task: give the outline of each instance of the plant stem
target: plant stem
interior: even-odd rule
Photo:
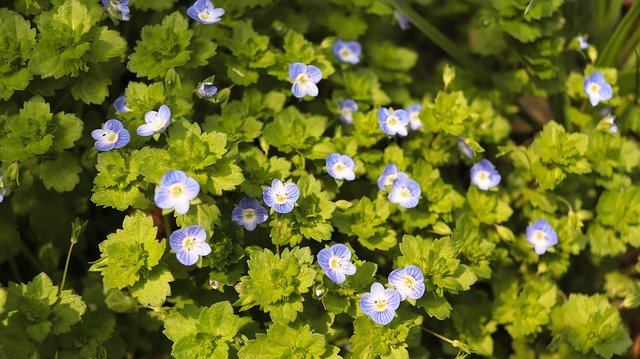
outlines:
[[[60,295],[63,290],[66,280],[66,278],[70,261],[72,250],[75,244],[74,242],[71,242],[70,245],[67,255],[62,279],[59,289],[59,291],[58,295]]]

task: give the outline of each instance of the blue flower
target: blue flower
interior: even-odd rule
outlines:
[[[0,194],[0,204],[3,201],[7,193],[7,189],[4,185],[3,181],[3,177],[1,173],[0,175],[0,189],[1,187]]]
[[[407,126],[409,122],[409,115],[406,111],[401,109],[397,110],[390,110],[384,107],[381,107],[378,112],[379,125],[385,134],[390,135],[394,135],[407,136]]]
[[[589,46],[589,44],[587,40],[584,36],[577,36],[576,39],[578,42],[579,48],[582,50],[584,50],[588,48]]]
[[[159,208],[166,209],[173,209],[180,214],[185,214],[189,211],[190,201],[198,196],[200,188],[199,184],[195,179],[188,177],[185,172],[178,170],[170,170],[162,177],[160,185],[156,189],[154,197],[154,201]]]
[[[492,163],[488,159],[483,159],[471,167],[470,172],[470,176],[471,180],[476,186],[482,190],[487,190],[496,186],[500,183],[501,179],[500,175],[497,171]]]
[[[391,322],[395,316],[395,311],[399,306],[402,299],[401,295],[395,290],[389,289],[385,289],[383,285],[377,282],[373,282],[370,293],[365,293],[360,300],[360,306],[364,314],[372,318],[377,324],[385,325]]]
[[[393,182],[391,191],[388,196],[389,200],[393,203],[395,203],[405,208],[413,208],[417,206],[421,193],[421,189],[418,183],[410,178],[404,173],[399,173]]]
[[[160,106],[159,111],[150,111],[145,114],[145,120],[146,124],[140,125],[137,129],[137,134],[141,136],[151,136],[165,131],[169,124],[171,119],[171,114],[170,109],[164,104]]]
[[[378,186],[381,191],[386,191],[387,186],[391,186],[396,178],[397,178],[398,174],[403,172],[399,172],[397,166],[394,164],[387,164],[383,172],[379,177],[377,181]]]
[[[326,157],[326,168],[329,175],[335,179],[342,180],[342,179],[350,181],[356,178],[354,173],[355,167],[355,163],[353,159],[347,155],[342,155],[337,153],[333,153]]]
[[[402,30],[404,30],[408,29],[410,21],[407,16],[403,13],[398,11],[394,11],[394,16],[399,26]]]
[[[473,159],[475,155],[475,151],[468,145],[465,139],[461,138],[457,140],[457,145],[460,152],[462,154],[466,157],[470,159]]]
[[[313,97],[318,96],[318,88],[316,85],[322,78],[322,73],[318,67],[311,65],[306,65],[300,62],[296,62],[289,65],[288,71],[291,81],[293,81],[292,90],[293,95],[297,98],[302,98],[307,94]]]
[[[339,109],[339,113],[338,115],[339,119],[348,124],[353,124],[353,112],[358,111],[358,105],[354,100],[348,99],[343,101],[340,101],[338,105]]]
[[[339,284],[344,282],[346,280],[346,276],[355,274],[356,270],[355,266],[350,261],[352,253],[347,246],[343,244],[336,244],[330,247],[320,250],[317,256],[318,263],[328,277],[334,282]]]
[[[244,197],[233,210],[231,218],[235,222],[240,226],[244,226],[246,230],[253,231],[257,225],[266,221],[268,217],[267,211],[255,198]]]
[[[205,256],[211,253],[211,248],[207,242],[206,244],[207,235],[203,227],[197,225],[193,225],[186,228],[177,230],[172,233],[169,238],[170,246],[175,253],[179,262],[187,266],[195,264],[201,256]]]
[[[130,10],[128,6],[130,0],[101,0],[102,4],[105,8],[107,12],[111,17],[124,21],[129,21],[129,16]]]
[[[419,116],[421,111],[421,105],[417,103],[407,108],[405,111],[407,111],[409,115],[409,124],[411,129],[415,131],[416,130],[417,130],[423,126],[422,122]]]
[[[198,22],[204,24],[211,24],[219,22],[221,20],[221,16],[226,12],[223,8],[214,8],[214,6],[210,0],[196,0],[192,6],[187,9],[187,15]]]
[[[295,203],[299,197],[299,190],[298,186],[292,183],[283,184],[279,179],[274,179],[270,187],[265,188],[263,192],[263,198],[266,204],[277,212],[282,214],[291,212],[293,210]]]
[[[615,117],[610,115],[607,115],[603,120],[604,122],[609,124],[610,125],[608,131],[610,134],[614,134],[618,133],[618,128],[615,122]]]
[[[419,300],[424,294],[425,288],[424,277],[420,268],[414,265],[409,265],[407,267],[395,270],[390,273],[388,279],[389,284],[394,287],[396,291],[400,294],[403,300],[407,298]]]
[[[592,106],[596,106],[599,102],[608,100],[613,97],[613,90],[611,86],[607,83],[602,74],[598,70],[589,76],[585,78],[584,83],[584,90],[588,96],[590,102]]]
[[[546,220],[540,219],[535,222],[526,228],[526,237],[527,241],[534,245],[534,247],[536,254],[541,255],[545,253],[548,248],[553,246],[558,243],[558,238],[557,234]]]
[[[127,106],[126,101],[126,97],[124,94],[120,96],[114,101],[114,106],[116,113],[122,113],[131,112],[131,109]]]
[[[115,119],[110,119],[102,125],[101,129],[92,130],[91,135],[96,141],[94,147],[100,151],[107,151],[120,148],[129,143],[130,139],[130,134],[119,120]]]
[[[198,94],[203,98],[209,98],[213,96],[217,93],[218,90],[216,86],[214,86],[212,82],[204,82],[199,85],[199,86],[197,90]]]
[[[359,63],[360,59],[361,51],[361,45],[356,41],[351,41],[345,42],[339,38],[333,47],[333,52],[339,61],[347,63],[355,64]]]

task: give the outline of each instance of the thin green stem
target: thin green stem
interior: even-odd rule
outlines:
[[[425,35],[463,67],[463,68],[483,82],[489,82],[488,72],[478,65],[477,61],[472,59],[467,52],[458,46],[432,24],[422,17],[407,4],[401,0],[386,0],[389,4],[402,13]]]
[[[471,349],[465,344],[457,340],[453,340],[440,334],[433,331],[423,326],[422,329],[434,336],[450,344],[454,347],[466,353],[466,354],[470,354],[471,353]]]
[[[553,194],[556,198],[562,202],[568,207],[569,213],[573,213],[574,212],[572,206],[568,200],[567,200],[563,197],[559,195],[553,193]]]
[[[633,29],[633,26],[640,17],[640,1],[634,1],[628,12],[620,22],[596,61],[596,66],[607,67],[614,67],[620,63],[620,52],[623,45],[633,48],[638,44],[636,43],[628,43],[630,33]]]
[[[75,244],[74,242],[71,242],[67,255],[62,279],[59,289],[59,295],[60,295],[64,288],[69,265],[71,256],[72,250]]]
[[[168,215],[167,214],[163,214],[163,223],[165,232],[165,236],[167,239],[171,235],[172,231],[170,219]]]

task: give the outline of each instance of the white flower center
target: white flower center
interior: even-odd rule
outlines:
[[[347,108],[342,108],[344,109],[340,109],[340,113],[343,118],[347,119],[351,119],[352,117],[352,113],[351,109]]]
[[[181,197],[184,195],[186,191],[183,184],[181,183],[176,183],[174,184],[173,184],[168,187],[168,191],[170,196],[176,198]]]
[[[311,82],[311,80],[307,73],[302,73],[298,75],[297,76],[295,81],[299,83],[300,85],[304,85],[310,82]]]
[[[352,56],[352,52],[347,48],[346,47],[342,47],[339,51],[340,56],[343,58],[347,58],[351,56]]]
[[[410,289],[412,289],[416,284],[416,279],[409,275],[405,275],[403,279],[403,284]]]
[[[601,90],[599,85],[596,83],[590,83],[588,87],[590,93],[595,95],[600,93]]]
[[[341,174],[345,172],[346,168],[346,167],[342,162],[338,162],[333,165],[333,169],[337,174]]]
[[[206,9],[198,13],[198,15],[199,19],[203,21],[207,21],[211,20],[212,17],[210,12]]]
[[[102,133],[102,135],[103,141],[112,144],[110,143],[115,143],[118,139],[119,137],[117,132],[109,131]]]
[[[535,242],[542,243],[546,243],[546,234],[544,231],[540,230],[536,230],[534,233],[533,238]]]
[[[490,175],[488,171],[487,171],[481,170],[483,171],[479,171],[476,176],[477,181],[482,182],[480,183],[487,182],[488,182],[490,178]]]
[[[373,300],[374,308],[375,311],[381,312],[386,310],[388,306],[388,301],[384,298],[377,298]]]
[[[278,204],[284,204],[288,201],[288,197],[287,193],[283,191],[278,191],[280,192],[276,192],[274,198],[275,196],[275,202]]]
[[[194,250],[197,246],[197,242],[194,237],[190,236],[187,237],[182,240],[182,247],[184,251],[190,252]]]
[[[411,191],[406,187],[404,185],[399,191],[399,196],[404,199],[408,199],[412,197]]]
[[[397,174],[391,174],[389,175],[388,175],[385,181],[385,186],[390,185],[392,185],[394,180],[397,178]]]
[[[339,257],[331,256],[329,260],[329,267],[334,270],[337,270],[341,268],[341,260]]]
[[[388,126],[392,127],[397,125],[399,122],[399,120],[395,114],[393,114],[387,117],[387,122]]]
[[[248,208],[243,210],[242,216],[245,221],[252,221],[256,216],[255,209],[251,208]]]

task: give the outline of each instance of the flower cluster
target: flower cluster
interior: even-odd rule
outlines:
[[[388,197],[391,202],[399,205],[405,208],[412,208],[417,206],[421,193],[420,185],[414,180],[409,177],[406,173],[400,172],[395,164],[388,164],[383,171],[377,181],[379,189],[383,191],[388,191],[390,186],[390,191]]]
[[[360,301],[360,306],[364,314],[370,317],[378,324],[385,325],[391,322],[395,316],[395,312],[399,306],[401,301],[408,298],[416,300],[422,297],[425,291],[424,276],[420,268],[412,264],[404,268],[398,269],[391,272],[388,278],[388,283],[395,289],[386,289],[381,283],[375,282],[371,287],[371,291],[362,295]],[[336,244],[318,251],[317,260],[318,264],[323,270],[328,278],[336,284],[343,284],[347,277],[356,273],[356,268],[351,261],[352,252],[345,244]]]
[[[116,119],[110,119],[104,123],[100,129],[93,130],[91,134],[96,141],[94,145],[97,150],[105,152],[110,150],[122,148],[130,142],[130,134],[121,122]],[[171,120],[171,112],[168,106],[164,104],[156,111],[150,111],[145,114],[145,124],[139,126],[136,131],[139,136],[152,136],[164,132],[167,128]],[[117,113],[123,113],[131,111],[126,104],[126,97],[122,94],[114,103],[114,107]]]

